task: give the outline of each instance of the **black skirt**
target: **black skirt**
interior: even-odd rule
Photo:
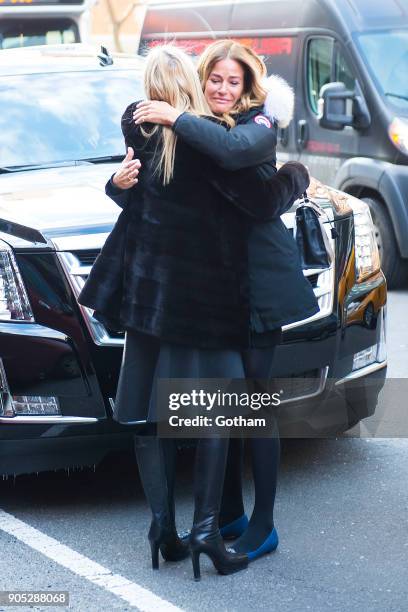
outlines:
[[[252,348],[242,351],[231,349],[204,349],[164,342],[156,337],[131,330],[126,331],[125,344],[113,414],[114,420],[129,425],[147,422],[157,422],[157,380],[163,378],[223,378],[242,379],[255,377],[268,378],[268,373],[272,362],[275,345],[281,340],[281,330],[277,329],[270,333],[268,346],[264,348]]]

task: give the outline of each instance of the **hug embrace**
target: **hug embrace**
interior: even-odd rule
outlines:
[[[121,123],[128,155],[106,185],[106,193],[123,209],[93,267],[78,301],[95,310],[94,316],[113,329],[127,330],[113,417],[120,423],[140,426],[135,437],[135,450],[141,481],[153,516],[149,532],[153,568],[159,568],[159,550],[166,561],[179,561],[191,555],[195,580],[200,578],[200,553],[207,554],[220,574],[229,574],[245,568],[249,563],[279,546],[273,515],[280,451],[278,426],[275,419],[272,436],[248,439],[256,499],[250,519],[245,512],[242,490],[243,439],[215,434],[197,441],[194,480],[194,517],[191,531],[182,538],[176,531],[174,494],[176,441],[158,436],[157,381],[164,378],[201,379],[249,379],[256,390],[258,381],[269,379],[276,347],[281,340],[281,326],[314,315],[319,309],[312,287],[303,274],[296,244],[280,217],[309,186],[309,172],[298,162],[289,162],[276,169],[277,130],[290,124],[295,98],[288,84],[277,76],[267,78],[264,62],[250,48],[228,39],[210,43],[199,59],[198,70],[187,53],[171,45],[152,48],[147,58],[144,76],[145,100],[132,103],[124,112]],[[236,540],[226,549],[224,539]]]

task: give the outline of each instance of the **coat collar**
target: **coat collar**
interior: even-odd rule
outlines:
[[[277,75],[273,75],[263,80],[263,85],[267,93],[265,104],[262,106],[255,107],[244,113],[240,113],[234,116],[237,124],[248,122],[258,114],[264,114],[280,128],[284,128],[288,126],[293,117],[294,111],[294,104],[295,100],[293,90],[287,82],[281,77]]]
[[[293,117],[295,99],[293,90],[287,82],[281,77],[277,75],[272,75],[263,81],[263,85],[267,92],[267,95],[264,106],[264,114],[277,123],[279,128],[286,128],[289,124]]]

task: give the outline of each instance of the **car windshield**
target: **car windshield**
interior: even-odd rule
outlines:
[[[359,42],[363,57],[366,61],[375,77],[383,94],[391,101],[393,105],[408,112],[408,29],[402,30],[393,30],[364,34],[359,35]]]
[[[135,71],[108,70],[104,71],[72,72],[6,76],[0,78],[0,164],[2,168],[6,167],[51,164],[60,162],[117,156],[123,155],[125,149],[120,120],[126,106],[133,101],[143,98],[140,74]]]

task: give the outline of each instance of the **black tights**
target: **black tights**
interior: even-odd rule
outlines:
[[[274,422],[274,437],[266,438],[252,438],[246,441],[249,445],[255,493],[255,502],[248,528],[234,545],[234,549],[238,551],[254,550],[261,545],[273,528],[274,524],[273,515],[280,455],[280,444],[278,427],[275,417]],[[229,448],[220,516],[220,525],[222,526],[241,516],[244,512],[242,489],[243,439],[231,439]],[[269,371],[273,360],[275,346],[263,349],[252,349],[245,351],[244,356],[246,375],[247,379],[270,379]]]

